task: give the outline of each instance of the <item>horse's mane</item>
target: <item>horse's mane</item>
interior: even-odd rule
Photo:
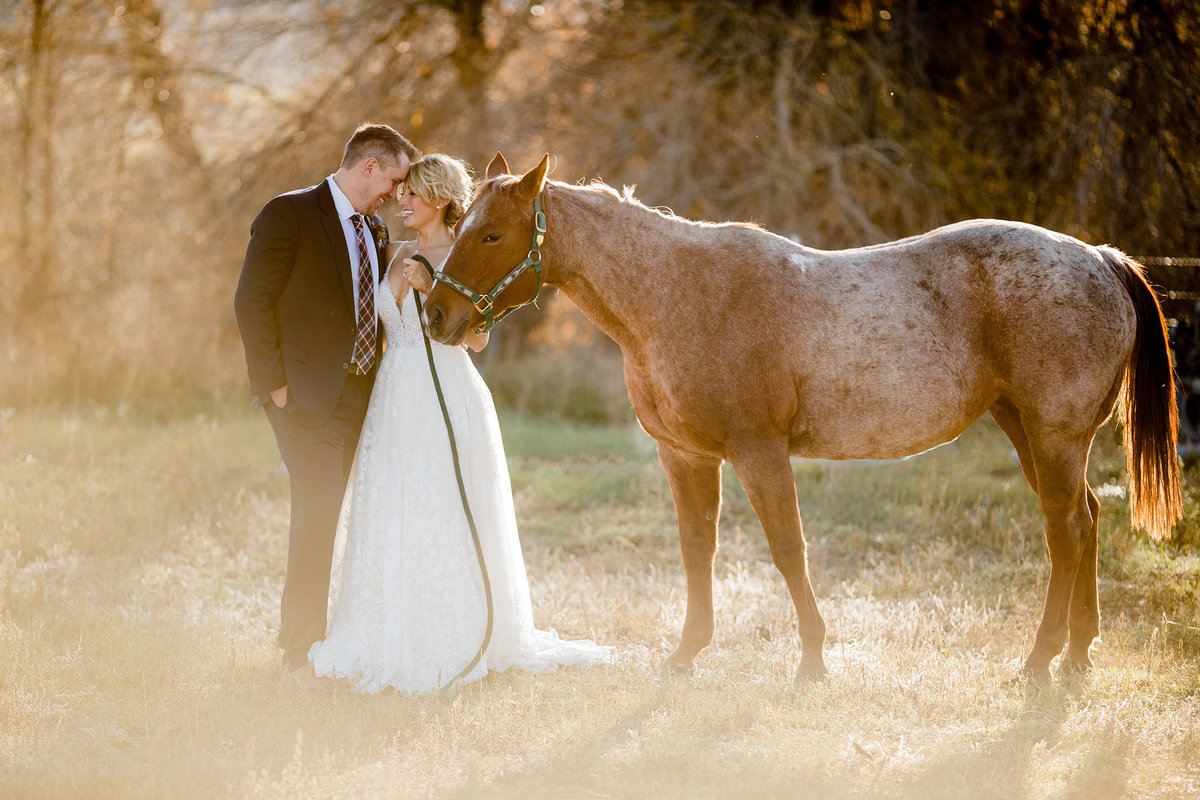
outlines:
[[[706,229],[723,229],[736,228],[766,232],[764,228],[756,223],[740,221],[715,222],[695,220],[678,215],[671,208],[664,206],[647,206],[634,195],[636,185],[623,185],[621,192],[599,179],[593,179],[585,183],[571,184],[556,180],[548,180],[547,185],[567,190],[568,194],[574,197],[618,204],[632,210],[638,214],[644,214],[671,224]],[[518,179],[510,175],[502,175],[480,181],[476,186],[473,199],[477,197],[486,189],[495,187],[502,190],[517,183]]]
[[[578,184],[572,185],[557,181],[550,182],[578,193],[581,189],[586,195],[600,197],[648,214],[655,215],[667,221],[692,226],[729,228],[734,227],[756,230],[764,230],[760,225],[750,222],[717,222],[693,220],[676,214],[671,208],[664,206],[649,207],[634,196],[636,185],[624,185],[620,192],[600,179],[593,179],[587,184]]]

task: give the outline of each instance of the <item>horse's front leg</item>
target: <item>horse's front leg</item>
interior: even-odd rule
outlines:
[[[713,614],[712,573],[717,544],[717,532],[720,507],[720,461],[681,453],[661,443],[658,447],[659,457],[669,479],[677,514],[681,551],[687,579],[687,610],[680,644],[667,660],[668,665],[681,670],[690,670],[696,655],[711,642],[714,628]]]
[[[739,442],[731,460],[767,537],[773,560],[787,582],[798,616],[798,630],[802,648],[801,659],[797,674],[798,679],[819,677],[828,672],[822,657],[826,628],[817,606],[808,571],[805,539],[803,533],[794,480],[786,440],[750,440]]]

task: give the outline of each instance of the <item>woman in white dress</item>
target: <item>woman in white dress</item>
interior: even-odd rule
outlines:
[[[431,372],[413,289],[425,293],[432,282],[416,254],[439,266],[453,242],[453,223],[465,212],[472,186],[465,164],[448,156],[430,153],[413,163],[399,200],[405,225],[417,233],[417,241],[390,245],[388,270],[378,289],[377,305],[387,338],[341,512],[332,568],[327,638],[314,644],[308,656],[317,676],[347,679],[358,692],[373,693],[391,687],[405,694],[425,694],[513,667],[543,673],[562,665],[588,665],[611,660],[614,651],[588,640],[562,641],[555,632],[534,629],[528,582],[517,530],[506,460],[491,395],[464,348],[429,343],[456,442],[458,460],[490,587],[494,621],[487,649],[478,662],[459,678],[479,653],[489,618],[484,576],[459,490],[449,438]],[[472,335],[466,343],[477,351],[486,344],[487,334]]]

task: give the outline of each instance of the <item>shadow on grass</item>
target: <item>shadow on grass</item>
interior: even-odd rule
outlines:
[[[1089,683],[1086,677],[1069,677],[1056,684],[1041,686],[1021,682],[1025,698],[1021,713],[999,730],[974,732],[965,741],[951,746],[952,752],[926,762],[918,775],[880,796],[903,798],[993,798],[1006,800],[1017,797],[1052,796],[1098,800],[1121,797],[1127,790],[1129,777],[1124,745],[1112,737],[1098,737],[1084,764],[1064,780],[1061,792],[1051,795],[1045,790],[1063,776],[1038,774],[1039,749],[1053,750],[1058,744],[1061,729],[1072,713],[1072,708],[1084,695]]]
[[[744,749],[739,743],[748,740],[760,721],[761,707],[736,708],[736,702],[716,711],[701,724],[689,725],[686,721],[695,707],[713,708],[712,687],[690,675],[660,669],[654,676],[655,686],[632,695],[633,701],[605,725],[569,746],[528,762],[523,768],[486,784],[475,780],[444,796],[453,800],[472,800],[476,798],[591,797],[721,798],[766,797],[832,800],[851,797],[856,793],[821,776],[821,764],[799,760],[779,763],[777,770],[765,767],[759,754]],[[784,684],[775,691],[772,704],[783,707],[795,693]],[[663,727],[679,724],[674,739],[663,741]],[[805,772],[804,781],[797,781],[797,771]]]

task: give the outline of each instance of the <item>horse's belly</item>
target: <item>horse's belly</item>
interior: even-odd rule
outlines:
[[[981,391],[970,396],[948,393],[938,396],[932,393],[900,397],[894,396],[881,398],[859,397],[823,407],[819,402],[810,404],[807,410],[799,414],[791,433],[791,453],[802,457],[836,459],[897,459],[917,454],[951,441],[982,415],[995,399],[994,394]]]
[[[838,439],[827,437],[816,439],[803,438],[793,443],[790,454],[802,457],[838,460],[888,460],[901,459],[924,452],[953,440],[960,434],[962,430],[937,436],[886,437],[865,435],[855,438]]]

